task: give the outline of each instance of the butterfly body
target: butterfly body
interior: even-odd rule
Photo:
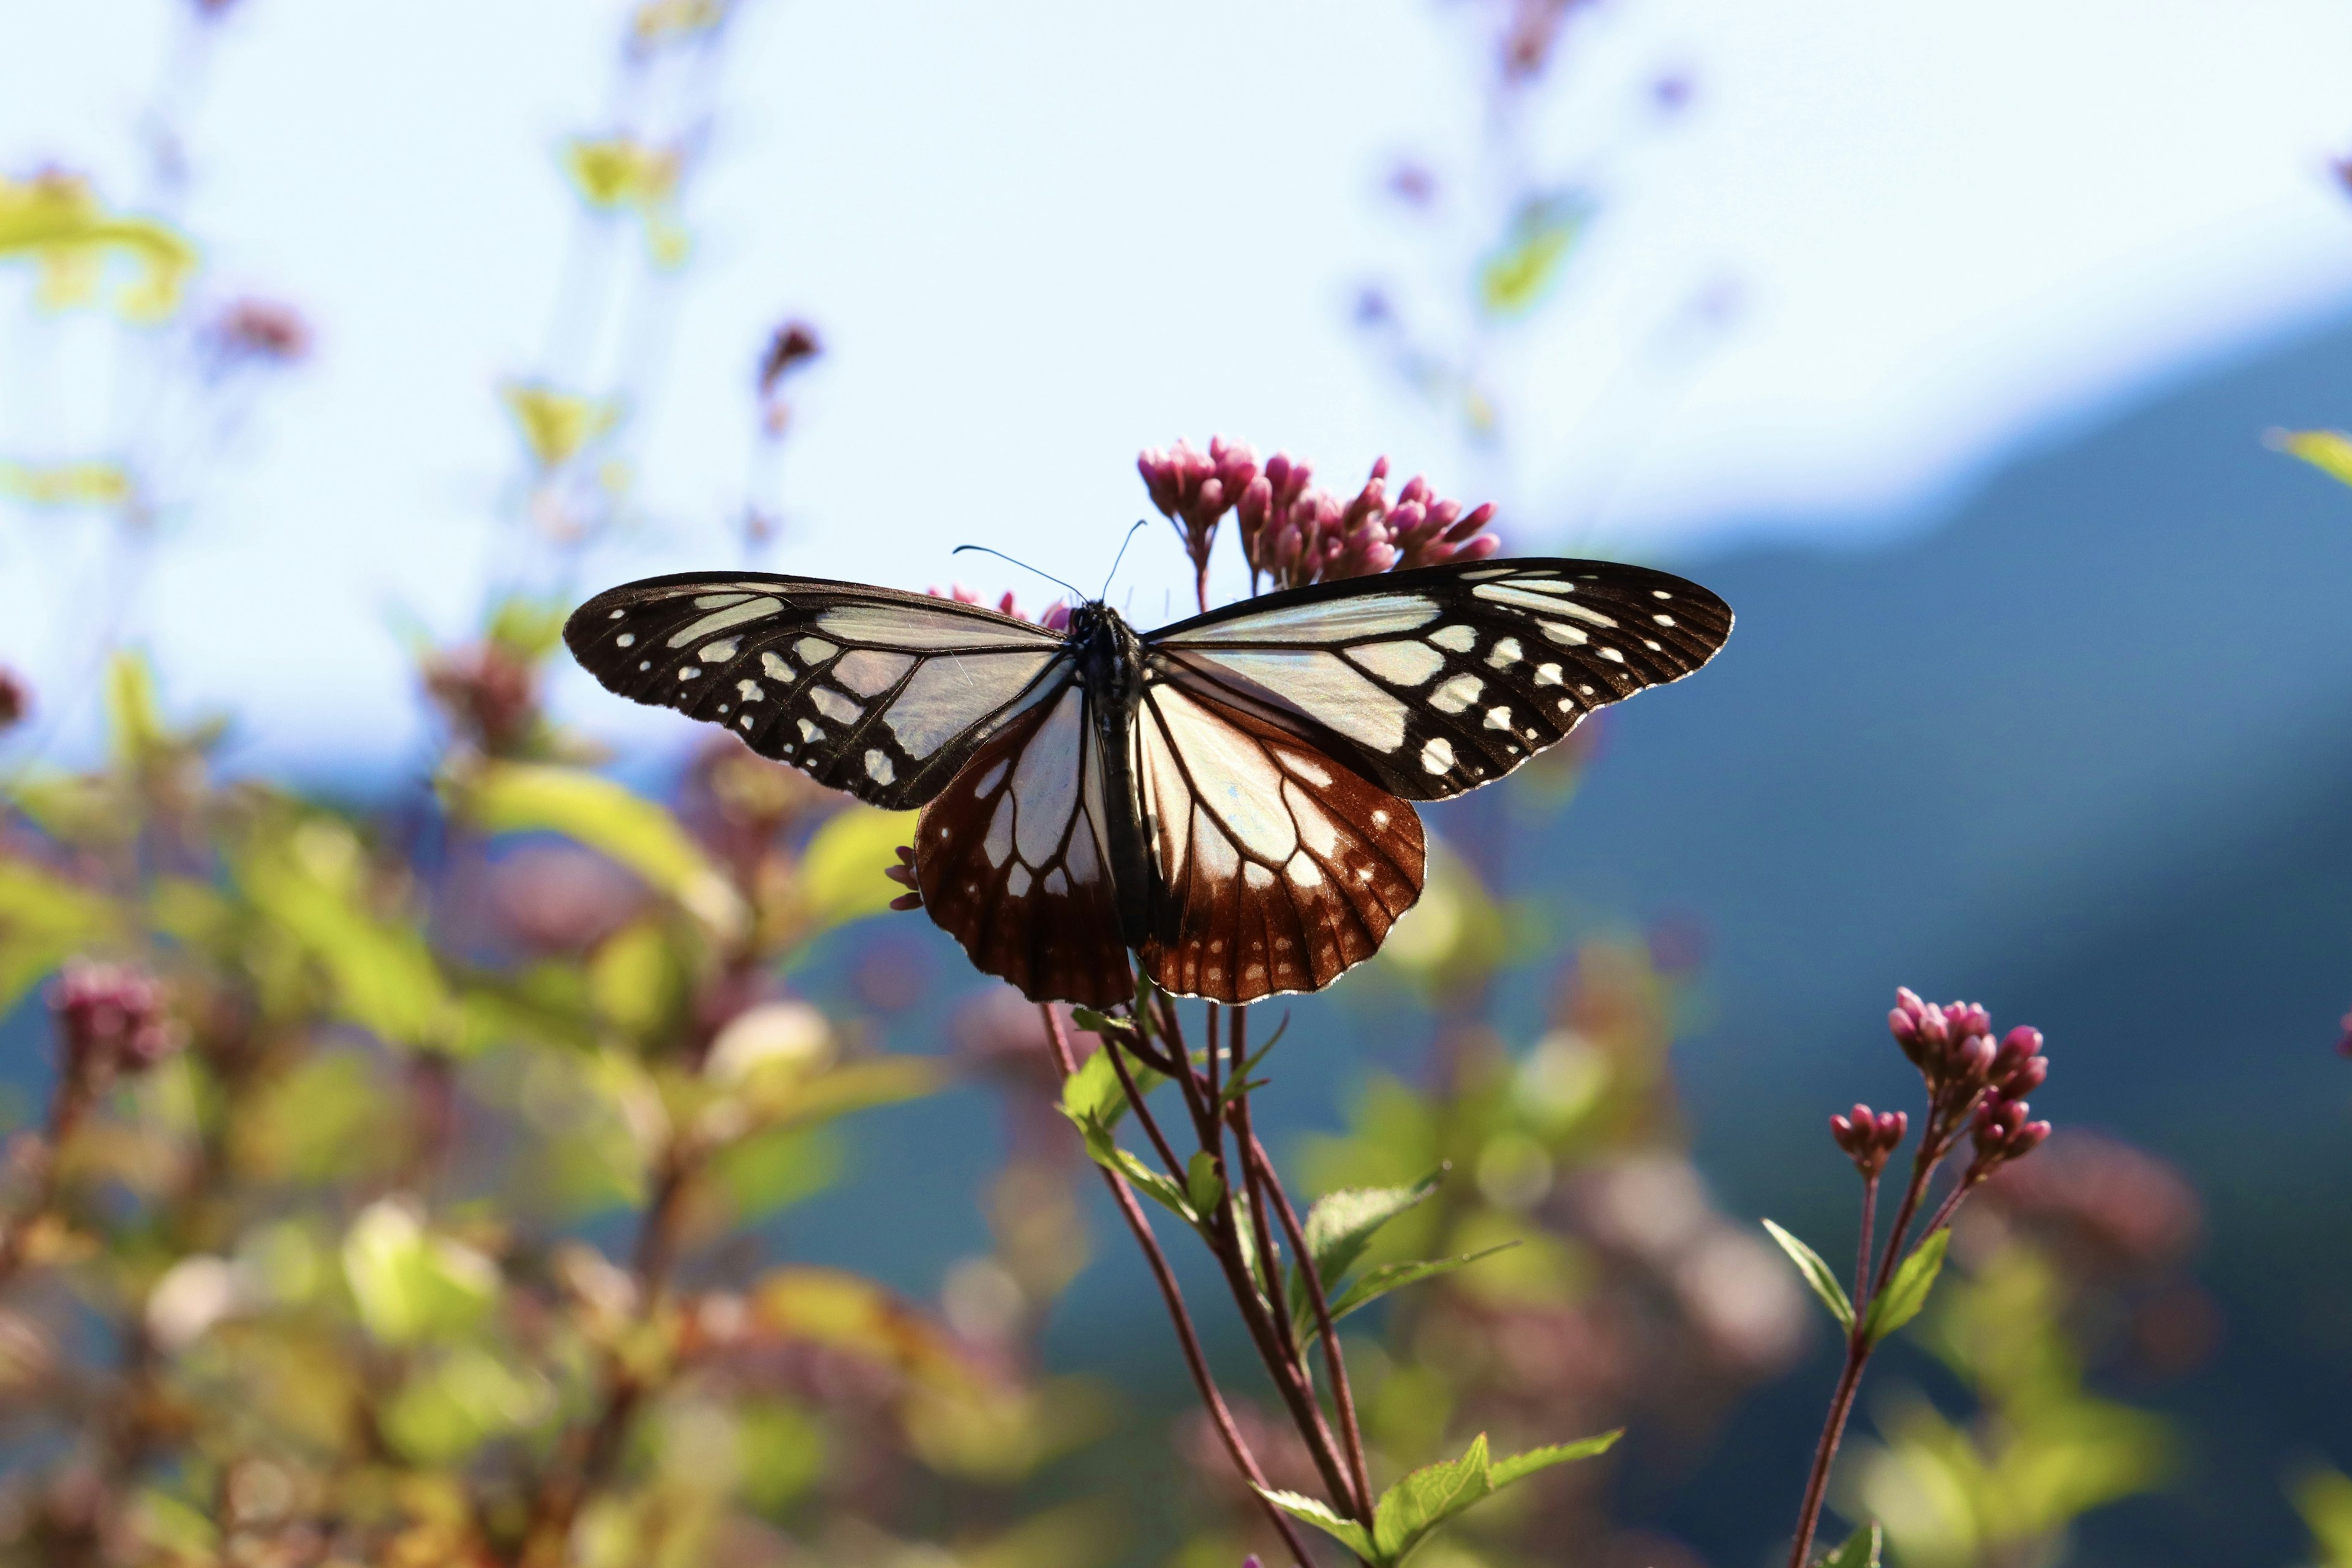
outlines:
[[[610,589],[574,612],[564,635],[575,657],[611,689],[728,726],[753,748],[882,807],[920,806],[914,877],[927,911],[986,970],[1035,997],[1107,1005],[1133,994],[1131,955],[1162,989],[1235,1003],[1322,986],[1372,952],[1422,890],[1427,847],[1412,801],[1445,798],[1499,778],[1564,736],[1596,708],[1696,670],[1730,634],[1730,610],[1697,584],[1640,567],[1569,560],[1468,561],[1283,591],[1139,635],[1108,605],[1082,604],[1058,631],[971,605],[860,584],[749,574],[674,575]]]

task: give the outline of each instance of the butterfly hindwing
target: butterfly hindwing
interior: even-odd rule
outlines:
[[[1172,993],[1240,1004],[1279,993],[1318,990],[1376,950],[1394,921],[1419,896],[1426,860],[1423,827],[1412,807],[1281,726],[1176,681],[1148,679],[1136,726],[1134,755],[1153,876],[1150,930],[1139,955],[1154,982]]]
[[[667,706],[731,729],[760,753],[796,765],[822,783],[889,809],[919,805],[940,793],[991,732],[1067,679],[1071,661],[1060,636],[992,610],[934,597],[817,579],[735,574],[681,575],[644,580],[596,595],[570,617],[564,637],[576,658],[610,689],[636,700]]]
[[[1408,799],[1443,799],[1496,780],[1564,737],[1594,709],[1694,672],[1724,645],[1733,623],[1728,606],[1704,587],[1664,573],[1605,562],[1531,559],[1454,563],[1289,591],[1227,607],[1156,632],[1144,639],[1156,669],[1196,693],[1209,693],[1299,733],[1393,794]]]
[[[1104,1007],[1133,997],[1134,984],[1121,933],[1109,856],[1103,770],[1088,696],[1074,679],[985,741],[946,790],[926,807],[917,831],[917,878],[927,910],[964,948],[977,967],[1009,981],[1033,1000],[1061,1000]]]

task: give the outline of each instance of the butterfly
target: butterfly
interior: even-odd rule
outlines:
[[[570,616],[563,637],[574,658],[613,692],[730,727],[754,750],[882,808],[919,808],[913,874],[925,908],[982,968],[1031,997],[1103,1006],[1135,995],[1129,952],[1162,990],[1233,1004],[1319,988],[1371,954],[1422,890],[1428,850],[1413,801],[1444,799],[1496,780],[1565,737],[1593,710],[1694,672],[1725,644],[1734,619],[1724,601],[1686,579],[1632,565],[1565,559],[1479,559],[1313,584],[1249,599],[1139,635],[1107,603],[1081,603],[1056,630],[972,604],[857,584],[745,573],[657,576],[599,593]]]

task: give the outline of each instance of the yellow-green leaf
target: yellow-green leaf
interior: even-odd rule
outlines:
[[[2299,431],[2273,430],[2265,437],[2271,446],[2310,465],[2339,481],[2352,485],[2352,437],[2336,430],[2315,429]]]
[[[547,764],[495,762],[453,789],[455,808],[488,833],[552,831],[565,835],[624,865],[724,937],[740,931],[746,915],[740,898],[667,810],[613,782],[582,770]]]
[[[383,1199],[362,1212],[346,1236],[343,1249],[344,1274],[363,1324],[373,1337],[387,1344],[404,1345],[466,1333],[485,1318],[498,1299],[500,1279],[493,1263],[477,1250],[426,1230],[415,1211],[398,1199]]]
[[[890,812],[860,805],[845,809],[824,822],[812,837],[801,864],[802,893],[814,924],[823,930],[884,911],[904,889],[885,876],[885,869],[898,864],[897,847],[912,843],[916,812]]]

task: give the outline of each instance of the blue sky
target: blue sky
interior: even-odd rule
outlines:
[[[1442,315],[1492,226],[1469,0],[1206,0],[1185,5],[750,0],[722,89],[719,131],[685,214],[696,239],[657,391],[631,432],[645,525],[589,565],[597,579],[739,561],[730,531],[751,442],[745,369],[764,330],[788,312],[819,322],[832,351],[807,385],[784,472],[792,530],[774,566],[920,586],[958,574],[947,549],[978,540],[1092,582],[1142,503],[1135,448],[1222,429],[1351,475],[1381,451],[1471,500],[1499,496],[1526,547],[1579,543],[1683,557],[1756,529],[1861,533],[1917,512],[2000,454],[2200,360],[2340,311],[2352,298],[2352,217],[2326,165],[2352,138],[2352,9],[2318,0],[1926,5],[1881,0],[1607,0],[1581,14],[1523,142],[1538,181],[1590,192],[1598,214],[1555,297],[1494,350],[1516,440],[1498,458],[1388,376],[1349,322],[1358,281],[1381,276]],[[203,291],[285,296],[316,321],[320,351],[253,418],[194,507],[169,525],[129,625],[157,650],[181,700],[233,707],[260,759],[389,759],[410,742],[394,611],[460,628],[497,569],[516,454],[493,387],[547,363],[556,282],[581,217],[553,163],[562,136],[599,128],[621,7],[580,0],[247,0],[221,37],[192,131],[187,222],[206,245]],[[85,168],[118,200],[138,188],[137,116],[174,15],[171,0],[0,1],[0,169]],[[0,655],[46,679],[99,559],[73,514],[0,512]],[[0,447],[100,423],[106,348],[92,322],[49,333],[56,406],[25,406],[22,276],[0,271],[0,335],[19,395],[0,402]],[[1381,195],[1383,174],[1406,153],[1436,170],[1444,203],[1433,225]],[[1123,573],[1147,621],[1182,573],[1164,537]],[[1668,72],[1696,86],[1687,111],[1659,124],[1649,86]],[[1695,300],[1736,306],[1698,328]]]

